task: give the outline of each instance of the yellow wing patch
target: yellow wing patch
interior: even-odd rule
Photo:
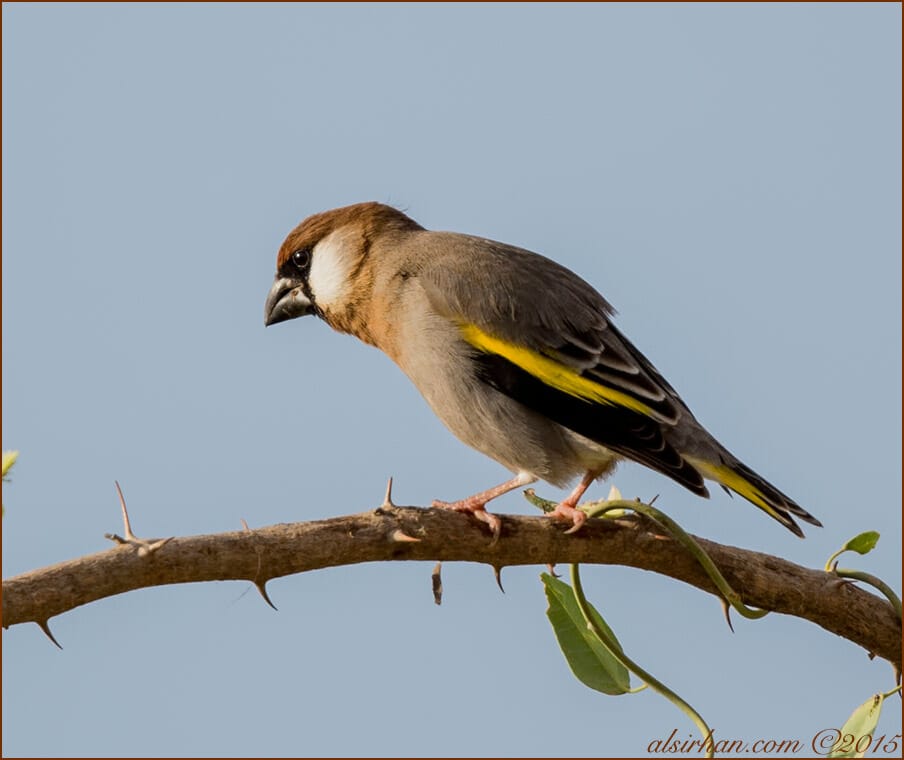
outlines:
[[[641,414],[656,419],[661,417],[653,409],[629,395],[586,378],[574,370],[538,352],[492,336],[472,324],[462,324],[461,329],[462,335],[466,342],[481,351],[501,356],[549,386],[573,396],[589,401],[624,407]]]

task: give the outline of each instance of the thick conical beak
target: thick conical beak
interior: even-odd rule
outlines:
[[[265,325],[267,326],[314,313],[313,302],[304,294],[301,284],[296,280],[277,277],[274,282],[267,297],[265,305]]]

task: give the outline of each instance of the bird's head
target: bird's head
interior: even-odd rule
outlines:
[[[364,265],[375,243],[382,235],[394,231],[402,232],[422,229],[418,224],[396,209],[376,202],[366,202],[318,213],[305,219],[287,236],[278,253],[276,276],[265,303],[265,322],[266,326],[314,313],[330,322],[330,316],[342,313],[355,301],[355,294],[362,292],[363,278],[367,278],[369,268]]]

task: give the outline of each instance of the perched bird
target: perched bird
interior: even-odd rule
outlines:
[[[592,481],[611,472],[619,460],[631,459],[666,475],[700,496],[708,497],[705,478],[741,495],[799,536],[803,536],[794,516],[819,527],[819,521],[731,454],[696,419],[672,387],[612,322],[613,308],[591,285],[564,267],[536,253],[483,238],[450,232],[429,231],[398,210],[370,201],[332,210],[305,218],[288,236],[278,252],[276,277],[264,306],[267,326],[313,313],[339,332],[351,334],[386,353],[406,373],[444,424],[462,441],[498,461],[516,475],[505,483],[452,503],[436,501],[433,505],[470,513],[487,523],[497,538],[502,521],[484,508],[491,499],[541,478],[560,488],[580,475],[580,482],[549,516],[569,522],[569,533],[578,530],[587,517],[576,505]]]

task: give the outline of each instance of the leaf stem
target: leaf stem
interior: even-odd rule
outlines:
[[[883,581],[879,578],[869,573],[853,569],[843,568],[835,568],[834,573],[841,577],[859,581],[869,584],[884,594],[891,604],[898,617],[902,618],[902,603],[900,599],[890,587]]]
[[[580,578],[579,565],[571,564],[571,578],[575,599],[588,627],[615,659],[652,689],[666,698],[684,712],[694,723],[701,733],[708,758],[714,757],[714,745],[712,741],[712,732],[700,714],[688,703],[631,659],[624,652],[592,619],[588,603],[584,594]]]
[[[690,535],[666,514],[652,506],[638,501],[616,500],[595,503],[587,506],[588,517],[602,516],[612,511],[632,510],[644,515],[659,525],[694,556],[722,595],[739,614],[748,619],[758,619],[768,614],[768,610],[746,607],[738,593],[733,590],[709,556]]]

